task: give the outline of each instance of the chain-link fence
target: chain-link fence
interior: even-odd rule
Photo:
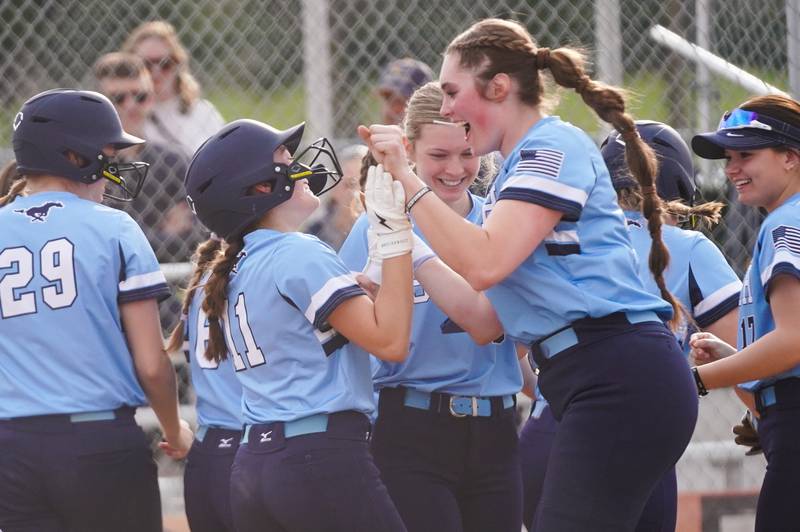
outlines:
[[[576,45],[588,50],[596,64],[595,77],[626,86],[634,95],[633,112],[637,117],[668,121],[686,135],[715,126],[721,112],[744,100],[753,90],[732,79],[731,69],[715,70],[655,38],[651,28],[658,24],[773,85],[798,94],[798,0],[527,0],[451,0],[445,1],[343,0],[58,0],[5,0],[0,6],[0,122],[8,124],[25,98],[41,90],[59,86],[91,86],[91,66],[100,55],[118,49],[132,28],[147,20],[162,19],[172,22],[191,57],[189,65],[203,89],[203,96],[214,104],[226,121],[249,116],[283,128],[306,119],[313,133],[329,135],[340,148],[355,138],[355,125],[378,119],[378,100],[374,89],[381,66],[394,58],[409,56],[424,60],[436,70],[448,40],[481,17],[497,16],[521,20],[543,46]],[[742,409],[731,396],[716,392],[703,405],[703,415],[694,441],[718,443],[692,447],[679,474],[682,489],[748,489],[757,487],[763,463],[757,458],[742,462],[739,451],[730,449],[730,428]],[[718,165],[697,161],[702,197],[728,202],[723,223],[712,235],[740,275],[746,266],[761,214],[732,204],[732,195]],[[159,221],[170,208],[181,201],[180,187],[174,185],[186,163],[184,159],[170,177],[167,172],[151,180],[141,202],[133,206],[163,262],[185,261],[199,234],[170,240],[156,234]],[[599,138],[606,129],[573,94],[564,93],[556,112]],[[10,127],[0,128],[0,150],[10,156]],[[169,326],[177,316],[174,305],[164,319]]]

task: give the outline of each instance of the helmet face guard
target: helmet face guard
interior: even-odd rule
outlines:
[[[331,143],[325,138],[320,138],[308,146],[294,157],[295,161],[288,167],[288,177],[292,183],[299,179],[307,179],[311,190],[317,197],[323,194],[338,184],[342,178],[342,169]]]
[[[105,179],[113,184],[110,191],[108,185],[103,195],[107,199],[123,202],[129,202],[135,199],[141,191],[145,180],[148,174],[149,164],[144,162],[117,163],[109,161],[103,157],[101,174]]]

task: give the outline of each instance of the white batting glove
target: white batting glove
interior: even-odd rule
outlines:
[[[372,227],[369,227],[367,231],[368,249],[368,260],[362,272],[372,281],[378,284],[381,284],[382,274],[382,258],[377,256],[377,237]]]
[[[377,284],[381,284],[382,274],[382,259],[378,257],[376,251],[378,237],[370,227],[367,232],[369,252],[368,260],[363,270],[364,275]],[[431,249],[420,237],[412,233],[414,246],[412,250],[412,266],[414,271],[427,261],[437,256]]]
[[[411,252],[413,245],[411,222],[405,210],[405,193],[401,183],[393,180],[391,174],[384,172],[382,164],[368,168],[365,190],[365,198],[367,217],[376,239],[375,252],[375,257],[383,260]]]

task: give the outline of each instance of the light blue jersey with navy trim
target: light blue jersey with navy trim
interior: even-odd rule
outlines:
[[[369,355],[329,327],[326,319],[346,299],[365,294],[332,249],[315,237],[299,233],[284,233],[261,228],[245,235],[243,251],[232,273],[228,287],[227,312],[224,326],[234,367],[243,388],[244,421],[250,424],[292,420],[316,414],[355,410],[370,415],[373,408]]]
[[[0,419],[36,415],[91,412],[145,404],[145,397],[136,377],[132,358],[122,328],[119,305],[127,302],[168,296],[169,289],[152,250],[140,228],[127,214],[66,192],[43,192],[17,199],[0,210],[0,370]]]
[[[770,308],[768,295],[771,283],[778,275],[789,275],[800,279],[800,194],[795,194],[766,217],[759,230],[753,253],[752,261],[746,273],[739,303],[739,325],[737,341],[737,348],[741,350],[768,333],[775,329],[775,322]],[[800,364],[789,370],[766,379],[751,381],[739,386],[744,389],[753,392],[780,380],[791,377],[800,377]]]
[[[507,339],[499,344],[477,345],[469,336],[448,319],[429,297],[419,282],[415,280],[413,316],[409,357],[402,363],[392,363],[373,358],[373,379],[375,388],[404,386],[427,392],[436,391],[462,395],[481,396],[495,396],[515,394],[521,389],[522,379],[513,343]],[[368,221],[363,214],[356,222],[339,252],[344,263],[353,271],[361,271],[365,266],[368,255],[367,235]],[[472,195],[472,209],[466,218],[473,223],[479,223],[483,198]],[[415,227],[418,236],[422,236]]]
[[[234,371],[232,359],[229,354],[227,359],[216,362],[208,359],[204,356],[209,336],[209,325],[205,314],[202,310],[202,303],[205,296],[203,286],[208,277],[208,273],[195,291],[186,316],[185,331],[185,354],[190,364],[192,385],[195,391],[197,420],[199,425],[236,430],[241,430],[244,423],[242,412],[242,387]]]
[[[684,229],[664,224],[662,228],[662,237],[670,255],[669,265],[664,272],[664,278],[667,288],[681,303],[701,329],[706,328],[736,308],[742,283],[717,247],[700,232]],[[656,295],[661,294],[649,269],[648,259],[652,243],[646,220],[641,212],[625,211],[632,244],[639,258],[639,274],[647,290]],[[688,324],[685,319],[683,324],[675,334],[685,353],[689,353],[688,336],[695,330],[688,330]]]
[[[619,207],[606,166],[595,144],[583,131],[555,117],[544,117],[532,127],[509,154],[500,172],[490,188],[483,212],[484,221],[489,217],[496,203],[503,200],[514,200],[532,203],[564,213],[554,229],[524,262],[505,279],[487,291],[507,334],[519,342],[530,343],[557,330],[578,319],[589,317],[600,317],[616,312],[653,310],[665,321],[673,315],[670,305],[645,289],[639,277],[636,256],[631,244],[622,211]]]

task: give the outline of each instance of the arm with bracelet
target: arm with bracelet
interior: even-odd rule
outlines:
[[[503,330],[492,305],[483,292],[474,290],[463,278],[441,261],[424,241],[417,235],[412,233],[413,242],[412,255],[412,263],[415,277],[438,307],[479,345],[484,345],[502,336]],[[382,220],[368,215],[370,226],[368,230],[369,259],[363,271],[374,282],[381,284],[382,261],[381,242],[380,231],[389,234]],[[405,204],[408,211],[413,206],[415,201],[431,191],[430,187],[425,187]],[[381,165],[369,168],[371,172],[383,171]],[[375,190],[370,191],[367,187],[366,194],[376,194]],[[388,183],[380,181],[378,186],[388,186]],[[397,187],[398,181],[393,181],[390,186]]]

